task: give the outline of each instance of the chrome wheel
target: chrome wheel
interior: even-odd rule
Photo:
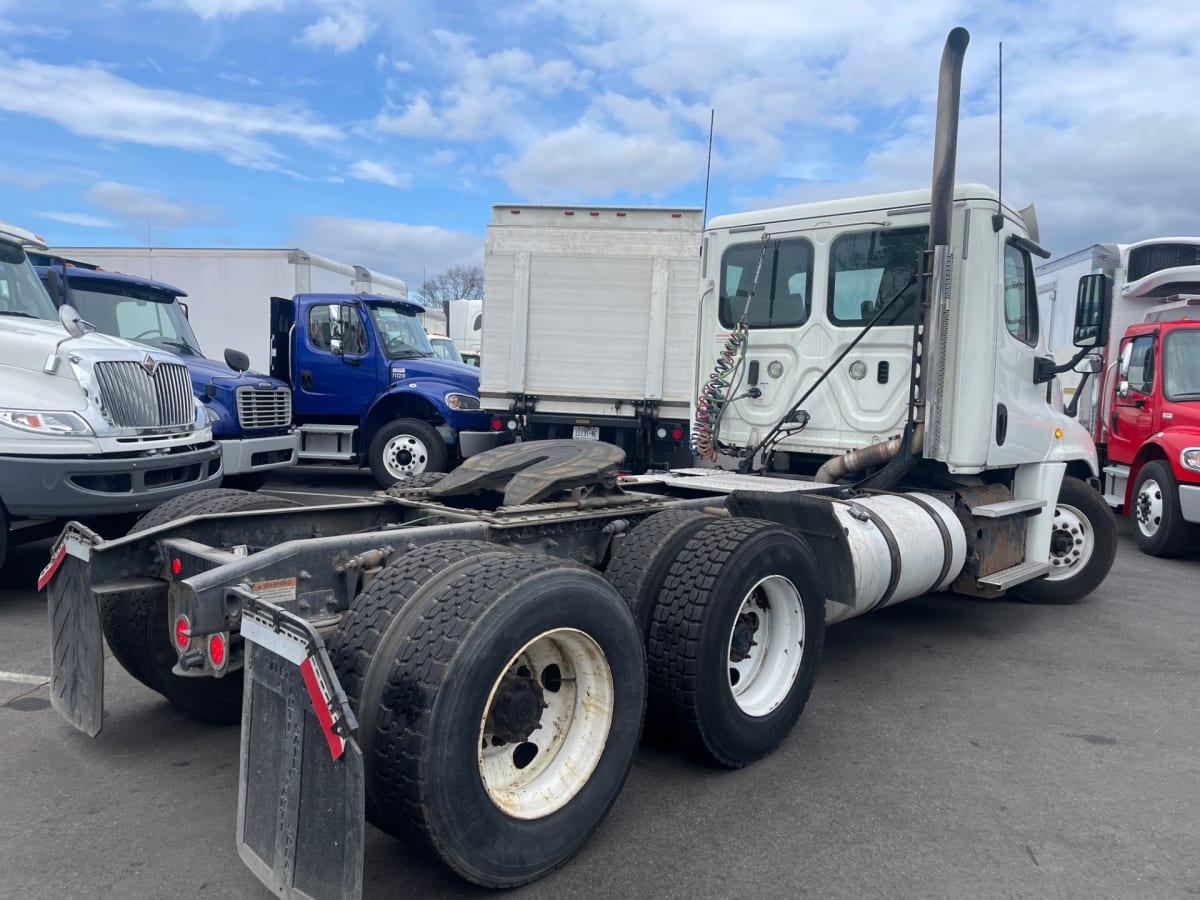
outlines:
[[[805,625],[801,597],[794,584],[784,576],[772,575],[758,582],[745,597],[731,628],[728,645],[728,678],[730,690],[739,709],[748,716],[762,717],[776,709],[788,696],[799,672],[804,655]]]
[[[494,683],[480,724],[478,765],[481,778],[490,801],[509,816],[525,820],[544,817],[564,808],[589,780],[604,751],[612,723],[615,693],[611,669],[602,649],[590,636],[576,629],[562,628],[544,632],[520,649]]]
[[[1149,538],[1154,536],[1161,526],[1163,514],[1163,490],[1160,484],[1153,478],[1147,478],[1141,484],[1134,502],[1134,514],[1138,529],[1145,536]]]
[[[1076,508],[1059,503],[1055,510],[1052,526],[1049,561],[1052,567],[1046,577],[1046,581],[1056,581],[1068,579],[1087,565],[1095,549],[1095,537],[1090,520]]]
[[[424,442],[412,434],[400,433],[388,440],[382,451],[382,461],[389,475],[399,480],[425,471],[428,463],[429,453]]]

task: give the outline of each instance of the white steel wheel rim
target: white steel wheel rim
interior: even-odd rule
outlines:
[[[612,724],[615,695],[611,669],[603,651],[593,638],[578,629],[558,628],[540,634],[519,650],[510,660],[492,686],[481,720],[477,743],[479,772],[486,792],[492,803],[507,815],[524,820],[540,819],[565,807],[586,784],[602,756]],[[539,700],[544,705],[537,714],[537,725],[523,742],[500,738],[495,718],[504,712],[496,708],[512,695],[507,686],[517,683],[528,685],[531,679],[540,685]]]
[[[389,474],[397,479],[424,472],[428,463],[428,450],[424,442],[412,434],[403,433],[392,437],[385,445],[382,456],[384,465]]]
[[[1154,478],[1147,478],[1140,486],[1135,502],[1135,519],[1140,532],[1147,538],[1153,538],[1160,528],[1163,514],[1162,486]]]
[[[766,716],[782,704],[790,693],[798,675],[804,656],[805,627],[802,598],[795,585],[784,576],[772,575],[757,582],[746,595],[732,624],[728,644],[728,684],[734,700],[741,711],[752,718]],[[747,630],[752,643],[747,645]]]
[[[1061,581],[1072,577],[1088,563],[1095,549],[1095,535],[1088,518],[1073,507],[1059,503],[1055,510],[1051,536],[1050,571],[1046,577],[1046,581]]]

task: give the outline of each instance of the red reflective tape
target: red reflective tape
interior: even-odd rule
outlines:
[[[329,711],[326,699],[323,693],[311,658],[306,658],[299,666],[308,692],[329,747],[333,759],[338,759],[344,752],[345,740],[334,732],[332,716]]]
[[[43,590],[46,585],[58,569],[66,555],[66,543],[64,540],[57,548],[51,560],[39,575],[37,586],[38,591]]]

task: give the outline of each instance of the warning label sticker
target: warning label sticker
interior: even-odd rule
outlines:
[[[295,600],[297,591],[297,577],[289,577],[262,581],[254,583],[250,586],[259,599],[279,605],[287,604]]]

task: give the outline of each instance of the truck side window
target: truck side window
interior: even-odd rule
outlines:
[[[1006,242],[1004,253],[1004,313],[1006,329],[1017,339],[1032,346],[1037,344],[1039,330],[1037,304],[1031,260],[1027,251]]]
[[[344,353],[350,355],[364,355],[367,351],[367,338],[360,314],[357,309],[343,307],[344,322],[343,327],[343,345]]]
[[[745,316],[748,328],[780,328],[801,326],[808,319],[811,297],[812,246],[805,239],[789,239],[769,242],[764,251],[762,242],[732,246],[725,251],[722,261],[718,314],[721,325],[731,329]],[[754,297],[749,299],[760,257],[762,264]]]
[[[1131,351],[1126,379],[1131,389],[1140,393],[1147,394],[1153,390],[1154,378],[1154,356],[1155,336],[1150,334],[1136,336],[1131,343]]]
[[[314,349],[330,352],[331,348],[332,327],[328,307],[324,305],[313,305],[309,311],[308,326],[309,340]]]
[[[928,246],[928,227],[884,229],[840,235],[832,245],[829,281],[828,314],[831,321],[838,325],[863,326],[900,291],[904,290],[878,322],[883,325],[913,323],[918,293],[916,281],[904,287],[917,269],[919,252]]]

